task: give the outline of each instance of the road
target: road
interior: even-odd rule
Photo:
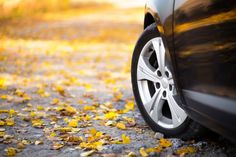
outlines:
[[[135,105],[132,93],[130,79],[130,61],[135,42],[142,31],[143,7],[129,7],[112,2],[114,3],[86,3],[74,9],[57,12],[51,12],[25,18],[6,21],[0,24],[0,108],[0,157],[6,154],[25,157],[78,156],[87,156],[87,155],[108,157],[125,156],[142,156],[185,156],[234,156],[236,152],[236,147],[222,137],[217,135],[212,138],[205,137],[200,140],[183,141],[179,139],[168,139],[162,138],[162,134],[153,132],[145,123]]]

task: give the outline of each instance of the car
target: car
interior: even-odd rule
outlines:
[[[227,1],[221,0],[149,0],[146,3],[144,19],[144,30],[140,36],[135,46],[132,58],[131,69],[131,76],[133,92],[136,103],[146,123],[155,131],[163,133],[168,137],[176,137],[184,139],[189,139],[197,137],[203,134],[209,129],[214,131],[236,142],[236,0],[230,0]]]

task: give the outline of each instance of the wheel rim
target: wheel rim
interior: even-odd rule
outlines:
[[[179,106],[174,98],[176,94],[176,90],[174,81],[171,72],[166,65],[165,49],[161,37],[156,37],[158,38],[154,38],[148,42],[146,44],[142,50],[139,59],[137,69],[137,80],[139,93],[143,104],[145,109],[151,118],[160,126],[164,128],[171,129],[175,128],[181,125],[187,117],[187,115],[183,109],[179,107]]]

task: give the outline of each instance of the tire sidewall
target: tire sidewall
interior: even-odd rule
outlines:
[[[147,112],[143,104],[139,93],[137,79],[137,67],[139,59],[140,54],[143,48],[146,44],[149,41],[154,38],[159,37],[160,37],[160,34],[157,29],[156,24],[151,24],[153,25],[148,26],[141,35],[136,44],[133,54],[131,68],[131,74],[132,86],[134,95],[136,102],[137,105],[144,119],[151,129],[157,132],[161,132],[165,134],[167,136],[178,136],[182,134],[189,124],[191,120],[187,117],[185,121],[179,126],[177,128],[169,129],[164,128],[160,126],[154,121],[152,119]],[[172,71],[171,71],[172,73],[174,72]]]

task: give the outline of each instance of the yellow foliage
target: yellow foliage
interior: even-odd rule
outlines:
[[[127,136],[124,134],[122,134],[122,143],[125,144],[130,144],[131,142],[129,136]]]
[[[74,127],[74,128],[78,127],[78,120],[74,119],[70,121],[68,125],[70,127]]]
[[[5,89],[6,87],[6,79],[4,78],[0,78],[0,89]]]
[[[187,147],[183,147],[177,150],[176,149],[176,154],[180,155],[183,154],[189,154],[196,153],[197,149],[195,147],[189,146]]]
[[[42,111],[44,110],[44,107],[40,105],[38,107],[37,105],[37,110]]]
[[[95,134],[96,136],[97,130],[94,128],[93,128],[89,130],[89,133],[94,136]]]
[[[117,118],[118,116],[119,115],[115,112],[109,112],[105,114],[105,118],[109,120],[113,120]]]
[[[167,139],[161,138],[159,142],[160,146],[167,148],[167,147],[171,147],[172,146],[172,142],[171,141]]]
[[[35,127],[41,127],[45,124],[44,123],[41,119],[35,119],[30,122],[32,122],[32,126]]]
[[[144,148],[142,146],[142,149],[141,147],[139,151],[141,156],[144,157],[148,157],[148,155]]]
[[[117,128],[124,130],[126,129],[126,127],[124,123],[118,122],[116,125]]]
[[[84,106],[83,110],[84,109],[86,111],[95,110],[97,108],[94,106]]]
[[[102,141],[99,141],[95,142],[91,142],[85,143],[87,142],[81,142],[79,146],[82,148],[93,149],[100,150],[103,145],[103,142]]]
[[[7,126],[13,126],[15,124],[13,119],[6,119],[5,121]]]
[[[58,100],[60,99],[54,98],[51,102],[50,104],[54,105],[59,104],[60,101]]]
[[[134,102],[133,102],[130,101],[126,103],[125,108],[125,109],[130,110],[134,110]]]
[[[11,147],[5,149],[6,155],[7,156],[15,156],[17,152],[15,148]]]
[[[5,124],[5,122],[1,120],[0,121],[0,126],[4,126]]]

